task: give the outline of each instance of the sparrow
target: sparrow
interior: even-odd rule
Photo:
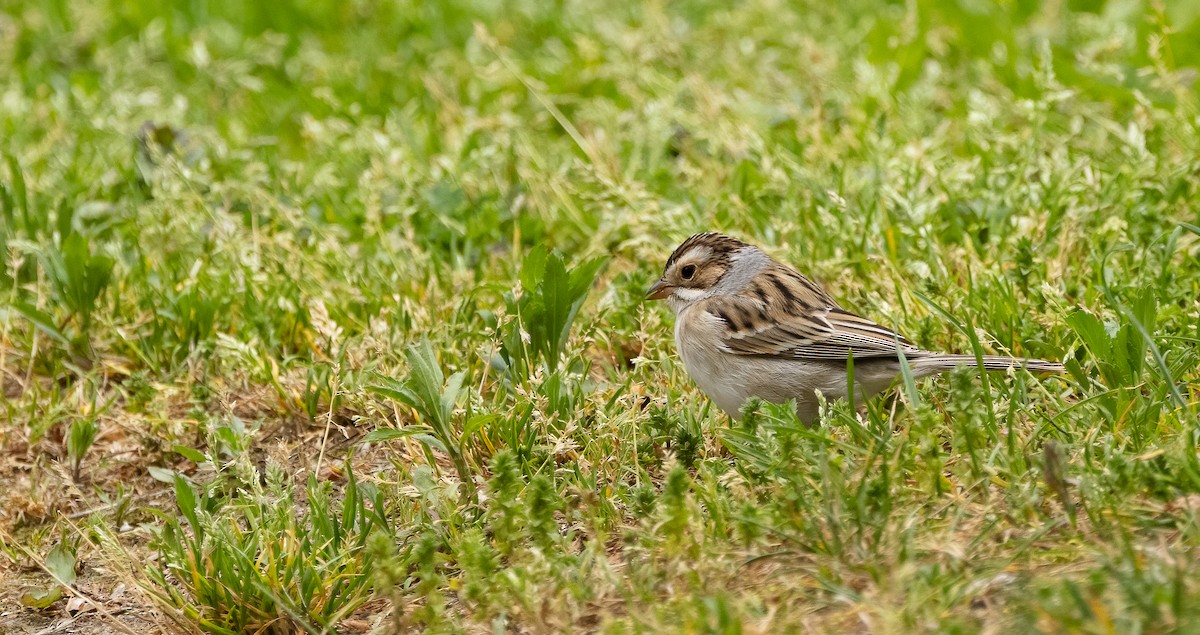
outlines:
[[[914,378],[926,377],[962,366],[978,366],[976,356],[933,352],[922,349],[890,329],[843,309],[828,293],[810,279],[767,255],[759,248],[732,237],[712,232],[693,235],[677,247],[668,259],[661,277],[646,293],[647,300],[665,299],[676,316],[674,339],[688,375],[713,402],[735,420],[740,418],[742,406],[752,397],[779,404],[794,398],[799,419],[810,426],[819,419],[818,392],[830,401],[848,397],[847,359],[853,357],[856,403],[890,388],[901,374],[900,353],[908,360]],[[1033,372],[1063,372],[1063,365],[1051,361],[987,355],[981,359],[984,370],[999,371],[1019,366]]]

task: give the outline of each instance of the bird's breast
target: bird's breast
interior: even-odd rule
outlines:
[[[687,373],[702,391],[722,409],[735,417],[749,395],[745,387],[749,385],[745,378],[737,376],[743,369],[729,353],[721,349],[721,339],[725,328],[719,319],[701,308],[689,307],[679,313],[675,327],[675,340]]]

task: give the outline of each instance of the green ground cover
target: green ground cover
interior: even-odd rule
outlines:
[[[1178,1],[833,2],[317,2],[0,1],[0,633],[52,632],[66,623],[100,633],[485,632],[1195,632],[1200,629],[1200,211],[1200,4]],[[678,241],[706,229],[731,232],[819,279],[845,305],[931,348],[1035,356],[1067,362],[1063,377],[961,372],[901,389],[859,412],[837,403],[813,430],[774,405],[733,424],[695,389],[675,354],[669,310],[641,299]]]

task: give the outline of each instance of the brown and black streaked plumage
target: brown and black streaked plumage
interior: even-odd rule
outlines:
[[[918,377],[978,363],[975,357],[925,351],[892,330],[846,310],[810,279],[773,259],[754,246],[721,234],[705,233],[689,237],[670,255],[662,277],[647,294],[648,299],[666,299],[677,315],[676,340],[689,373],[716,403],[736,418],[741,404],[751,396],[773,401],[797,400],[800,417],[809,422],[816,417],[817,391],[832,399],[847,395],[846,360],[855,359],[856,394],[863,398],[887,388],[899,374],[899,358],[902,353]],[[982,366],[988,370],[1002,370],[1017,366],[1036,371],[1059,372],[1063,367],[1055,362],[985,355]]]

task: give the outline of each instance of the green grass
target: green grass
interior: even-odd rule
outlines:
[[[1200,12],[1191,1],[778,3],[318,2],[0,2],[0,380],[0,577],[15,632],[42,630],[57,609],[19,608],[18,598],[81,595],[103,607],[82,618],[114,632],[350,631],[519,632],[1193,632],[1200,628],[1200,300]],[[733,425],[690,382],[673,347],[669,310],[640,299],[679,240],[706,229],[732,233],[811,274],[847,305],[930,348],[1064,359],[1062,378],[965,372],[901,387],[860,413],[838,402],[812,430],[769,403]]]

